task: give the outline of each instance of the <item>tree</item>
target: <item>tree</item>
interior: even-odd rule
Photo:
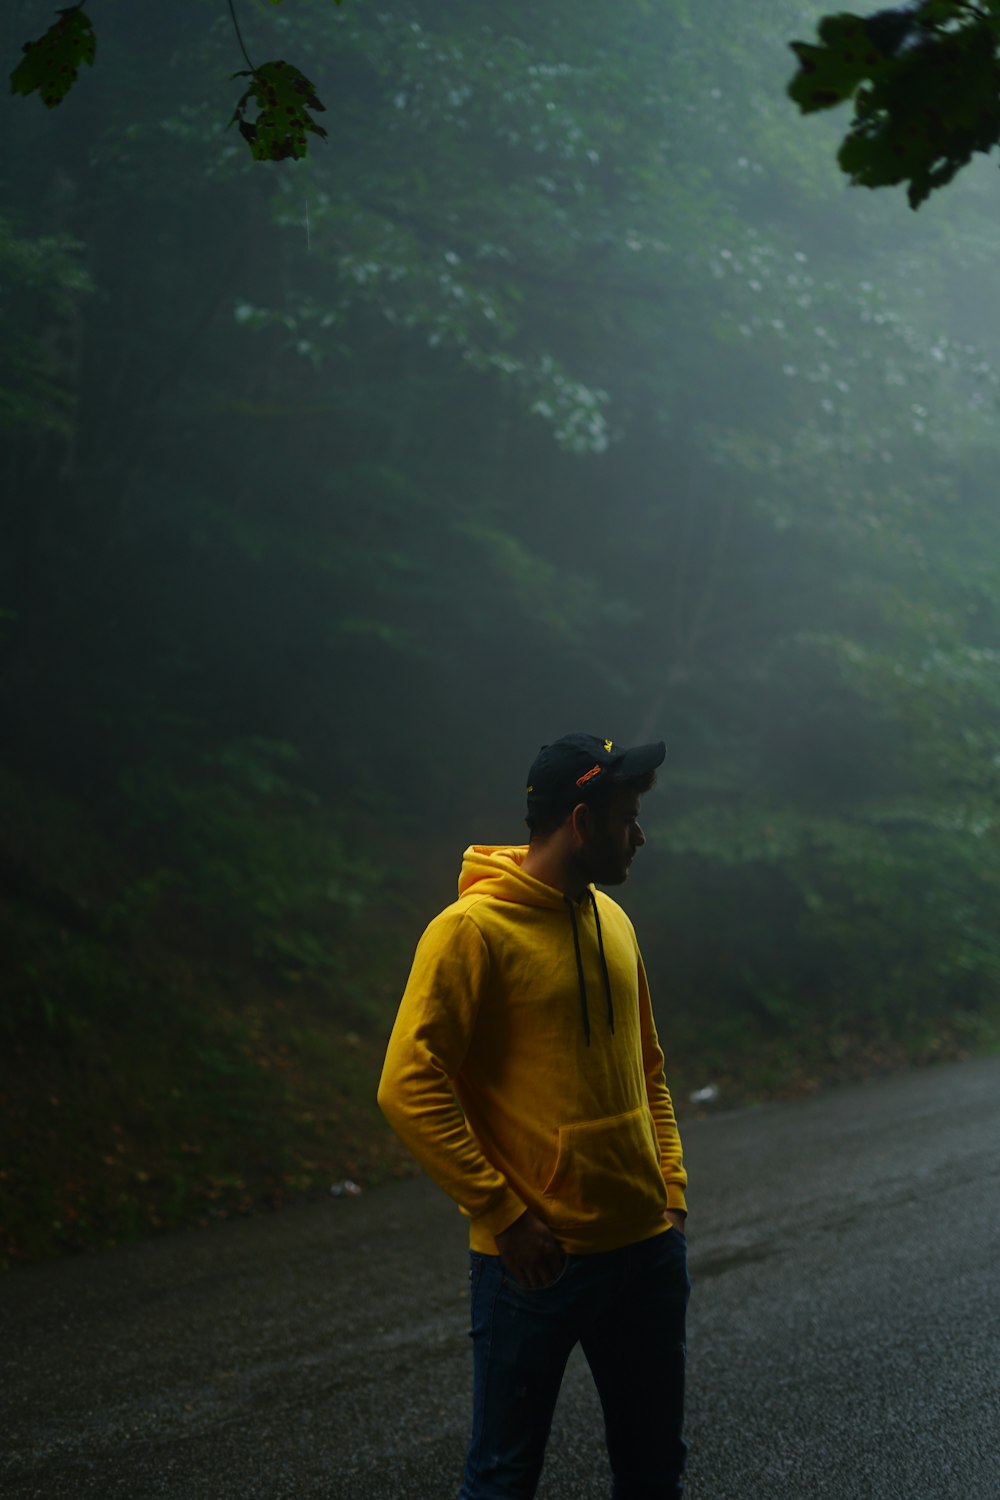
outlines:
[[[867,17],[842,12],[823,17],[818,26],[819,43],[791,42],[800,67],[788,91],[804,114],[853,101],[855,114],[837,155],[840,166],[854,184],[872,188],[906,183],[909,202],[915,210],[933,191],[950,182],[977,152],[987,153],[1000,141],[1000,3],[996,0],[925,0],[908,6],[881,10]]]

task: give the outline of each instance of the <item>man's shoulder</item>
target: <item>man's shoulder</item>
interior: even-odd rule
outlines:
[[[428,924],[425,933],[459,932],[464,929],[480,928],[486,915],[483,908],[490,903],[487,895],[470,892],[459,896],[435,915]]]
[[[497,942],[521,925],[518,919],[533,909],[505,900],[487,890],[472,889],[461,894],[430,921],[424,932],[423,942],[454,946],[481,944],[486,951],[493,951]]]

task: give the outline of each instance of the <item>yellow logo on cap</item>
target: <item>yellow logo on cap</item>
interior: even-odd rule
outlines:
[[[607,753],[611,752],[613,744],[612,740],[606,739],[604,743],[604,748]]]

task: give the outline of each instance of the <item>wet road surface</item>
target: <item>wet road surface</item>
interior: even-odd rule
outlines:
[[[166,1496],[174,1500],[455,1500],[466,1437],[469,1375],[464,1223],[428,1182],[417,1179],[373,1192],[10,1274],[0,1282],[0,1493],[8,1500],[139,1500]],[[1000,1500],[1000,1057],[943,1067],[815,1097],[683,1122],[691,1186],[690,1255],[694,1287],[689,1332],[690,1500]],[[574,1355],[561,1396],[538,1500],[607,1500],[609,1489],[598,1405],[584,1363]]]

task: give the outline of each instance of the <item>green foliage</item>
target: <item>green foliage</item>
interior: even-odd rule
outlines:
[[[128,890],[107,909],[106,921],[134,929],[138,912],[151,897],[158,902],[165,893],[180,915],[212,930],[230,947],[245,945],[246,954],[280,979],[294,983],[341,983],[347,993],[352,989],[347,933],[383,881],[382,872],[368,860],[351,857],[330,815],[321,808],[315,794],[288,778],[299,758],[293,746],[253,737],[223,746],[205,756],[203,766],[188,769],[183,779],[171,765],[158,760],[128,770],[124,782],[133,836],[141,845],[167,841],[171,862]]]
[[[245,70],[233,76],[250,78],[250,82],[237,104],[231,123],[237,124],[241,135],[247,141],[254,159],[262,161],[304,157],[307,153],[307,132],[326,138],[326,130],[314,120],[310,111],[323,111],[325,107],[317,96],[314,86],[298,69],[281,59],[250,71]],[[248,118],[247,111],[251,101],[258,111],[255,119]]]
[[[703,897],[709,891],[710,929],[725,936],[716,947],[704,940],[705,917],[674,889],[668,903],[679,908],[669,924],[678,959],[677,987],[700,994],[703,1026],[727,1052],[737,1045],[735,994],[741,995],[747,1046],[754,1035],[811,1055],[822,1038],[849,1038],[843,1058],[891,1043],[912,1056],[929,1056],[943,1039],[989,1033],[1000,979],[1000,941],[990,914],[1000,899],[1000,659],[995,651],[958,645],[910,655],[896,639],[891,651],[833,637],[808,642],[814,691],[832,705],[810,732],[800,720],[798,737],[813,764],[799,775],[784,756],[759,756],[752,782],[741,765],[681,778],[680,804],[669,823],[653,830]],[[860,746],[839,706],[863,700],[877,722],[878,764],[863,764]],[[842,784],[829,777],[821,800],[809,789],[826,738]],[[779,710],[766,677],[757,684],[771,715]],[[785,676],[793,676],[794,660],[786,656]]]
[[[59,104],[72,87],[77,78],[80,65],[84,62],[93,67],[96,53],[96,38],[92,24],[81,3],[57,12],[59,18],[37,41],[24,43],[24,56],[11,75],[11,92],[26,95],[37,91],[46,107],[51,108]]]
[[[924,4],[880,12],[867,19],[851,14],[826,15],[819,24],[820,45],[792,42],[801,69],[789,85],[789,94],[805,114],[854,99],[855,116],[837,155],[840,166],[854,184],[872,188],[906,182],[910,206],[915,209],[936,189],[950,182],[977,152],[988,153],[1000,140],[1000,62],[997,57],[1000,5],[991,0],[984,6],[933,0]]]
[[[71,433],[76,403],[75,382],[78,375],[80,318],[82,305],[94,288],[81,263],[81,245],[69,235],[28,236],[18,232],[9,219],[0,215],[0,427],[14,432],[44,432],[67,438]]]
[[[364,924],[355,869],[331,858],[331,837],[315,798],[291,779],[297,758],[285,746],[251,739],[223,745],[204,768],[200,788],[182,787],[163,771],[138,774],[113,840],[101,830],[93,809],[0,770],[0,923],[4,1000],[0,1015],[0,1154],[4,1164],[0,1265],[114,1243],[182,1223],[206,1222],[327,1190],[331,1181],[349,1175],[371,1182],[398,1167],[398,1157],[377,1125],[371,1080],[382,1042],[366,1035],[385,984],[381,966],[401,961],[383,931],[376,961],[344,928]],[[282,808],[288,828],[253,833]],[[322,901],[310,906],[308,881],[327,880]],[[236,862],[243,857],[252,863],[240,881]],[[221,814],[212,804],[234,792]],[[242,797],[246,827],[235,816]],[[331,968],[350,972],[331,982]]]

